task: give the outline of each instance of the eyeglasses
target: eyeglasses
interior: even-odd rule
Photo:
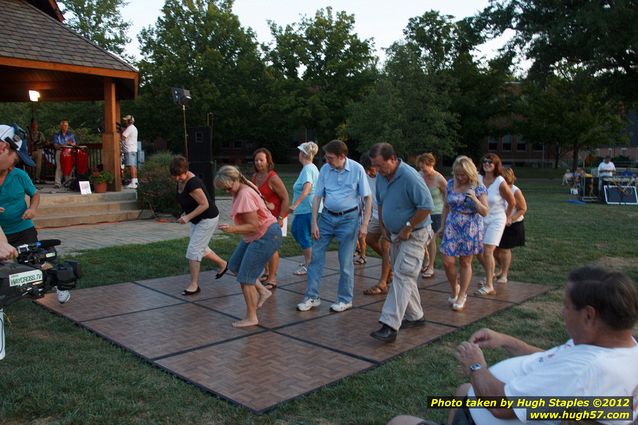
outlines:
[[[481,162],[484,164],[491,164],[494,162],[490,159],[485,159]]]

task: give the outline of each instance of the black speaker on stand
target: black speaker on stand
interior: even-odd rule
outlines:
[[[215,198],[214,186],[213,181],[216,171],[215,163],[213,159],[212,134],[212,127],[190,127],[188,134],[188,149],[189,167],[191,172],[201,179],[213,201]]]
[[[216,173],[215,164],[213,161],[208,162],[189,162],[189,167],[190,171],[203,181],[205,187],[213,201],[215,200],[215,194],[213,181]]]

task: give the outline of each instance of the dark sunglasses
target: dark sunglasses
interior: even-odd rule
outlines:
[[[490,159],[485,159],[481,162],[484,164],[491,164],[494,162]]]

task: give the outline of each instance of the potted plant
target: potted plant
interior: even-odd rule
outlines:
[[[97,168],[93,170],[93,171],[89,177],[89,180],[93,187],[93,192],[98,193],[105,193],[107,190],[107,185],[113,182],[113,175],[108,171]]]

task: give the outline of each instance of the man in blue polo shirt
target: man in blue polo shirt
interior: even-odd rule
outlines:
[[[62,177],[63,173],[61,163],[61,156],[62,148],[76,145],[76,141],[73,132],[69,130],[69,124],[67,120],[62,120],[60,123],[60,130],[54,136],[53,143],[54,141],[56,167],[55,174],[55,179],[54,188],[60,188],[63,182]],[[67,182],[70,178],[70,176],[64,176],[64,182]]]
[[[343,141],[333,140],[323,147],[327,163],[321,168],[312,205],[312,218],[311,233],[314,240],[311,261],[308,267],[308,279],[303,301],[296,306],[299,311],[307,311],[320,305],[319,290],[321,277],[325,262],[326,251],[331,241],[336,238],[339,244],[338,252],[340,267],[340,274],[337,301],[329,308],[335,312],[342,312],[352,307],[354,280],[354,268],[352,259],[358,237],[365,237],[371,210],[371,195],[365,171],[361,165],[347,157],[348,147]],[[359,226],[359,204],[363,200],[363,218]],[[324,207],[321,215],[317,214],[322,198]]]
[[[371,333],[372,337],[385,342],[395,341],[399,329],[424,326],[425,320],[417,283],[424,251],[432,236],[430,213],[433,207],[432,197],[422,177],[410,166],[398,159],[392,146],[387,143],[378,143],[371,148],[369,154],[372,164],[379,172],[376,183],[376,194],[380,227],[391,242],[391,261],[393,273],[393,281],[384,304],[379,322],[383,325],[380,329]]]

